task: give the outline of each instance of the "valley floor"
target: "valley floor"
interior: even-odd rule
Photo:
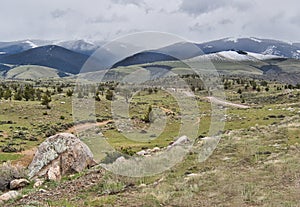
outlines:
[[[160,174],[147,177],[134,178],[116,175],[97,166],[80,173],[64,177],[60,182],[48,181],[38,188],[33,188],[33,183],[21,190],[23,197],[7,202],[5,206],[138,206],[163,206],[248,207],[252,206],[275,207],[295,207],[300,206],[300,104],[299,100],[300,94],[299,89],[284,89],[283,84],[273,83],[268,83],[268,88],[261,83],[259,91],[243,84],[230,80],[230,88],[225,90],[227,101],[213,98],[207,98],[207,94],[197,93],[197,99],[201,116],[190,116],[192,121],[200,126],[195,144],[184,160],[172,168]],[[0,156],[2,163],[9,160],[20,161],[29,160],[34,148],[50,134],[60,132],[75,132],[75,128],[80,132],[83,138],[88,136],[87,132],[92,125],[98,133],[106,137],[108,142],[116,149],[128,155],[133,155],[143,149],[161,148],[165,147],[176,138],[180,124],[179,120],[183,115],[179,110],[175,100],[164,91],[150,92],[145,90],[131,98],[130,119],[138,130],[137,137],[148,133],[148,124],[145,115],[150,107],[160,109],[167,115],[167,124],[160,136],[153,141],[143,142],[135,142],[124,137],[119,129],[110,121],[113,117],[109,113],[110,101],[105,99],[105,95],[99,96],[100,100],[95,105],[97,122],[89,123],[83,122],[74,127],[72,108],[72,98],[59,93],[52,95],[51,109],[48,109],[37,101],[1,101],[1,111],[0,118],[4,121],[1,125],[1,135],[0,139],[2,150],[7,146],[14,147],[22,152],[1,152]],[[210,125],[211,105],[210,101],[217,103],[219,108],[226,109],[226,113],[222,118],[225,124],[219,144],[210,157],[203,162],[199,162],[199,156],[203,151],[203,140],[208,137],[208,130]],[[93,152],[98,152],[94,148],[96,143],[87,143]],[[86,99],[82,97],[80,106],[85,107]],[[93,153],[100,159],[102,154]]]

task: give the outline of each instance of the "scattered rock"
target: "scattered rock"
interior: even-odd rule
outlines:
[[[126,160],[123,156],[119,157],[114,161],[117,162],[122,162]]]
[[[188,143],[190,143],[190,141],[187,136],[185,136],[185,135],[180,137],[170,146],[184,145]]]
[[[223,161],[231,160],[231,158],[230,158],[226,156],[226,157],[220,159]]]
[[[147,186],[147,185],[143,183],[138,186],[138,187],[142,188]]]
[[[14,179],[16,180],[12,180],[10,183],[10,189],[13,190],[19,189],[25,187],[25,186],[30,184],[30,182],[26,179]]]
[[[48,191],[44,189],[39,189],[39,192],[44,193],[46,193]]]
[[[40,187],[42,184],[43,186],[44,180],[40,179],[36,179],[35,183],[34,183],[33,187],[36,188]]]
[[[140,156],[144,156],[146,153],[146,151],[144,150],[142,150],[138,152],[135,153]]]
[[[297,147],[293,145],[292,145],[288,148],[292,150],[297,150]]]
[[[27,195],[23,195],[22,198],[26,198],[30,196],[26,194]]]
[[[151,152],[155,152],[153,153],[160,151],[160,148],[158,147],[154,147],[151,151]]]
[[[195,173],[191,173],[186,176],[188,177],[193,177],[200,176],[200,175]]]
[[[20,197],[20,193],[16,191],[11,191],[7,192],[1,195],[0,198],[0,203],[6,202],[6,201],[17,198],[19,195]]]
[[[29,166],[29,174],[28,174],[30,178],[42,177],[53,180],[58,180],[64,175],[79,172],[88,167],[90,167],[96,164],[93,158],[93,155],[89,148],[78,138],[72,134],[66,133],[61,133],[56,135],[55,135],[48,138],[39,146],[33,160]]]

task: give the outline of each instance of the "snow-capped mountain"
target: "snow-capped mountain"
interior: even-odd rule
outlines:
[[[181,42],[154,50],[148,51],[133,44],[120,42],[114,42],[106,44],[100,41],[75,40],[69,41],[35,40],[26,40],[10,42],[0,42],[0,64],[5,65],[5,64],[16,65],[21,65],[30,64],[50,67],[75,74],[79,72],[80,68],[93,53],[93,67],[96,70],[106,69],[112,67],[125,66],[137,64],[150,63],[158,61],[168,61],[194,58],[202,60],[233,61],[254,61],[256,62],[271,59],[287,58],[300,59],[300,43],[288,43],[275,40],[255,38],[250,38],[227,38],[203,43]],[[78,64],[72,64],[79,60]],[[8,70],[5,66],[2,70]]]
[[[20,40],[22,41],[4,42],[0,42],[0,55],[7,54],[14,54],[18,53],[34,48],[49,45],[55,45],[60,46],[72,51],[77,52],[84,54],[90,55],[102,45],[105,43],[99,41],[97,42],[96,43],[84,40],[61,41],[51,40]]]
[[[20,40],[22,41],[4,42],[0,42],[0,55],[3,55],[16,54],[30,49],[41,46],[51,44],[51,41],[43,40]]]
[[[82,53],[83,54],[90,55],[94,52],[104,44],[104,42],[93,42],[85,40],[74,40],[72,41],[54,41],[53,44],[56,45],[60,46],[73,51],[76,52]]]
[[[293,44],[281,41],[268,39],[263,39],[251,37],[252,38],[227,38],[208,42],[197,44],[200,49],[206,54],[219,52],[224,51],[234,50],[238,51],[239,50],[251,52],[266,55],[274,55],[289,58],[293,58],[300,59],[300,48],[299,44]]]
[[[223,60],[234,60],[238,61],[245,60],[256,61],[264,59],[280,58],[289,58],[300,59],[300,47],[297,45],[275,40],[254,38],[228,38],[202,43],[198,43],[186,42],[173,44],[156,50],[148,51],[136,54],[122,60],[115,64],[114,66],[125,66],[134,63],[138,64],[149,63],[159,61],[169,61],[173,59],[187,59],[204,55],[203,59],[208,58]],[[242,55],[243,51],[248,55]],[[214,54],[210,56],[206,56],[209,54]]]

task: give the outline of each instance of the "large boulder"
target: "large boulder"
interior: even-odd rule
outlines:
[[[32,178],[42,177],[46,179],[54,180],[58,180],[64,175],[73,173],[80,172],[86,168],[90,167],[96,164],[93,158],[93,155],[88,146],[83,143],[80,139],[73,135],[68,133],[61,133],[55,135],[48,138],[39,146],[31,163],[28,168],[29,170],[29,177]]]

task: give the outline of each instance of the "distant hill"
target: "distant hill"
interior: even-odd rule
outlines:
[[[196,43],[186,42],[178,43],[171,45],[155,50],[138,53],[122,60],[114,64],[112,68],[120,66],[127,66],[131,64],[142,64],[160,61],[169,61],[173,59],[185,59],[202,56],[203,55],[211,54],[229,51],[235,51],[240,52],[244,51],[248,53],[257,54],[254,56],[258,57],[260,55],[265,58],[279,58],[277,57],[300,59],[300,49],[299,44],[291,44],[284,42],[275,40],[254,38],[240,38],[236,39],[232,38],[227,38],[203,43]]]
[[[0,66],[1,76],[14,68],[24,65],[32,65],[48,67],[59,71],[60,77],[62,77],[66,74],[78,74],[84,65],[84,72],[88,72],[99,71],[105,69],[125,66],[156,63],[160,62],[192,59],[193,58],[200,60],[211,60],[216,64],[221,61],[223,66],[227,62],[234,62],[239,65],[241,61],[259,62],[274,59],[281,61],[289,59],[296,60],[300,59],[300,43],[290,43],[269,39],[263,39],[251,37],[249,38],[226,38],[202,43],[184,42],[180,42],[154,50],[146,50],[132,43],[114,42],[108,43],[97,41],[76,40],[66,41],[44,40],[26,40],[7,42],[0,42]],[[262,71],[270,71],[280,71],[280,68],[269,66],[265,66]],[[295,67],[287,67],[291,70]],[[229,66],[234,63],[228,63]],[[248,66],[244,69],[248,70]]]
[[[63,72],[60,71],[56,69],[42,66],[26,65],[22,65],[24,66],[19,66],[7,71],[7,72],[3,74],[3,77],[7,79],[31,79],[50,78],[56,78],[69,76],[70,74]]]
[[[157,62],[158,61],[170,61],[179,60],[176,58],[162,53],[149,51],[144,51],[146,52],[141,52],[128,57],[114,64],[111,68],[115,68],[121,66],[127,66],[140,64]]]
[[[75,74],[79,73],[82,66],[88,58],[89,56],[71,51],[59,46],[53,45],[46,46],[38,47],[16,54],[10,55],[0,57],[0,63],[4,63],[16,65],[35,65],[44,66],[60,70],[60,71]]]

